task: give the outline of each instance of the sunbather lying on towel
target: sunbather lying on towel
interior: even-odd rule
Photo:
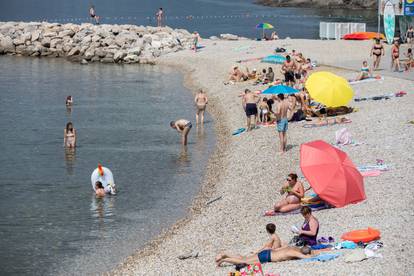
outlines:
[[[296,248],[298,247],[284,247],[276,250],[268,249],[261,251],[260,253],[248,256],[235,255],[225,254],[227,253],[219,254],[216,258],[217,267],[223,263],[238,264],[253,264],[259,262],[262,264],[269,262],[280,262],[289,260],[300,259],[304,259],[312,257],[311,253],[311,249],[308,247]]]
[[[335,118],[329,119],[318,121],[320,122],[314,122],[302,125],[304,126],[302,127],[309,128],[315,127],[328,126],[338,124],[352,123],[350,122],[353,122],[349,119],[345,117],[337,117]]]

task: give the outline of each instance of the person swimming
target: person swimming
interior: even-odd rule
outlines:
[[[68,95],[70,96],[67,96],[66,101],[66,103],[65,103],[67,107],[69,107],[73,105],[73,100],[72,96]]]
[[[64,130],[64,146],[68,148],[75,148],[76,146],[76,131],[73,126],[72,122],[68,122],[65,129]]]
[[[105,190],[102,183],[99,181],[98,180],[95,184],[95,192],[96,196],[100,197],[104,197],[106,192],[105,191]]]

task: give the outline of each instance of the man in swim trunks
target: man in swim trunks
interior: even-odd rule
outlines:
[[[280,142],[280,150],[282,154],[286,151],[287,139],[288,120],[287,115],[289,108],[289,102],[285,99],[284,94],[278,94],[277,96],[277,100],[278,102],[275,114],[276,114],[277,120],[277,130],[279,134]]]
[[[293,86],[295,83],[295,71],[297,70],[297,66],[295,62],[293,61],[289,55],[286,56],[286,60],[283,64],[282,68],[282,72],[283,72],[285,77],[285,81],[288,86]]]
[[[223,263],[238,264],[254,264],[260,262],[261,264],[271,262],[280,262],[290,260],[311,258],[311,249],[308,247],[296,248],[298,247],[285,247],[277,249],[268,249],[264,250],[257,254],[247,256],[223,254],[219,254],[216,258],[217,267]]]
[[[178,130],[176,131],[180,133],[181,133],[182,139],[182,145],[186,146],[187,144],[187,140],[188,134],[192,127],[192,123],[190,121],[183,119],[178,119],[180,120],[172,121],[170,123],[171,128]]]
[[[257,104],[260,99],[260,97],[259,96],[248,89],[245,90],[245,94],[243,97],[243,106],[245,107],[245,111],[247,119],[247,131],[249,131],[254,128],[257,121],[257,115],[258,111],[257,108]],[[251,119],[254,115],[254,121],[252,125],[251,120]]]
[[[200,118],[200,122],[202,125],[204,122],[204,114],[206,107],[206,106],[208,103],[208,99],[205,93],[202,89],[200,89],[197,94],[194,101],[195,101],[197,111],[196,112],[196,124],[198,124],[199,122],[199,116]]]

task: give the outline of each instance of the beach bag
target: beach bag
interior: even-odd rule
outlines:
[[[343,145],[347,145],[352,143],[352,137],[350,133],[347,129],[348,128],[343,128],[335,132],[335,136],[336,144]]]
[[[275,49],[275,52],[278,53],[282,53],[286,52],[286,49],[284,48],[279,48],[279,47]]]
[[[295,235],[291,240],[289,243],[289,245],[300,247],[307,245],[306,241],[303,240],[299,237],[301,236]]]

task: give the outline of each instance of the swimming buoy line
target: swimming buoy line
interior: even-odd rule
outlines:
[[[167,16],[164,17],[164,21],[185,20],[224,19],[254,18],[325,18],[327,17],[333,19],[351,19],[355,20],[363,18],[362,16],[344,17],[346,16],[334,16],[330,15],[326,16],[314,15],[283,15],[265,14],[261,15],[245,14],[239,14],[237,15],[211,15],[195,16],[193,15]],[[143,17],[145,16],[116,16],[112,17],[104,16],[100,16],[100,19],[120,21],[124,21],[139,20],[145,19],[151,21],[153,20],[156,21],[156,16],[149,17],[151,16]],[[88,17],[81,17],[79,18],[56,18],[52,19],[48,18],[38,18],[37,21],[54,22],[81,22],[85,21],[88,22],[92,19]]]

